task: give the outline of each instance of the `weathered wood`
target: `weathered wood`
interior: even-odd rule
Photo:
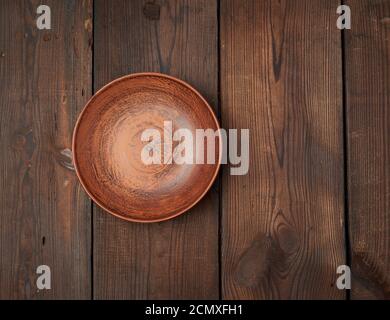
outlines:
[[[91,50],[90,46],[92,5],[90,1],[45,1],[52,13],[52,30],[37,30],[36,23],[38,1],[7,0],[0,2],[0,142],[1,147],[0,166],[0,298],[5,299],[48,299],[87,298],[91,297],[90,260],[90,201],[81,189],[73,170],[70,150],[73,127],[77,116],[91,92]],[[48,265],[51,269],[51,290],[36,290],[36,270],[39,265]]]
[[[347,4],[351,7],[352,17],[352,29],[345,31],[345,69],[348,140],[349,215],[350,227],[352,272],[353,274],[351,299],[390,299],[390,168],[389,164],[390,154],[390,19],[390,1],[350,0]]]
[[[214,187],[204,199],[191,211],[171,221],[146,225],[122,221],[112,216],[95,206],[94,213],[94,298],[148,299],[191,298],[218,299],[218,190]],[[197,88],[206,98],[210,104],[217,108],[217,8],[216,1],[205,0],[195,1],[116,1],[114,6],[110,0],[95,2],[95,51],[94,61],[95,89],[120,76],[130,73],[145,71],[156,71],[179,77]]]
[[[344,231],[343,152],[341,37],[336,25],[338,1],[307,0],[293,1],[263,1],[221,0],[221,96],[222,126],[226,128],[250,128],[250,168],[247,176],[228,176],[228,170],[224,171],[222,189],[222,299],[272,299],[345,298],[345,292],[336,289],[336,267],[345,263]]]

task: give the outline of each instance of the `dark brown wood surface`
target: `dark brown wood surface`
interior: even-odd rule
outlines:
[[[42,3],[36,0],[1,0],[0,5],[0,221],[0,299],[172,299],[278,299],[349,298],[390,299],[390,168],[390,108],[390,0],[344,0],[351,8],[353,29],[342,32],[336,28],[338,0],[94,0],[47,0],[52,12],[52,30],[38,30],[36,26],[37,8]],[[188,82],[201,92],[220,117],[223,128],[250,128],[250,162],[248,176],[230,176],[228,166],[224,166],[222,177],[200,203],[189,212],[171,221],[145,225],[119,220],[92,204],[76,178],[71,157],[71,137],[76,118],[92,93],[113,79],[130,73],[156,71],[175,76]],[[353,275],[351,294],[336,288],[337,266],[351,262]],[[51,290],[36,290],[36,270],[39,265],[49,265],[52,273]]]
[[[37,30],[36,23],[38,1],[7,0],[0,2],[0,132],[1,139],[0,170],[0,299],[13,299],[87,299],[91,297],[90,238],[90,201],[82,189],[73,170],[71,155],[71,142],[73,127],[77,116],[91,93],[91,48],[88,43],[91,38],[92,4],[88,1],[44,1],[52,10],[52,30]],[[36,281],[37,277],[36,270],[39,265],[48,265],[51,269],[51,290],[37,290]]]
[[[187,213],[171,221],[149,225],[129,223],[113,217],[95,206],[93,235],[94,243],[94,298],[148,299],[191,298],[213,299],[218,298],[219,291],[218,254],[218,191],[215,186],[198,205]],[[94,78],[95,90],[117,77],[130,73],[144,71],[156,71],[176,76],[196,87],[217,111],[217,84],[218,80],[217,67],[217,2],[208,0],[196,1],[116,1],[114,6],[111,1],[95,1],[95,17]]]
[[[345,32],[345,71],[348,153],[349,203],[349,212],[351,247],[351,257],[353,278],[351,299],[390,299],[390,142],[390,1],[350,0],[349,4],[352,12],[352,29]]]
[[[224,171],[222,192],[222,297],[226,299],[297,299],[322,298],[344,299],[346,293],[335,288],[337,266],[345,263],[345,253],[343,229],[344,201],[343,191],[342,88],[341,75],[342,69],[340,32],[335,26],[337,1],[308,0],[296,1],[255,1],[221,0],[221,95],[222,127],[227,128],[249,128],[251,140],[250,147],[250,170],[247,176],[229,176],[228,169]]]

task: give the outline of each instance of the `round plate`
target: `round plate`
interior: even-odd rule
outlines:
[[[202,96],[188,84],[178,79],[158,73],[139,73],[122,77],[106,85],[91,98],[80,115],[75,127],[73,137],[73,156],[76,172],[82,185],[91,198],[101,207],[115,216],[131,221],[142,222],[155,222],[170,219],[186,211],[197,203],[205,194],[216,178],[221,160],[221,142],[218,136],[215,141],[214,156],[216,160],[214,164],[177,164],[175,161],[164,163],[164,152],[172,156],[167,142],[177,129],[186,128],[192,132],[195,146],[195,129],[206,129],[219,130],[218,122],[211,108]],[[161,163],[145,164],[141,156],[142,152],[154,138],[142,142],[141,135],[147,129],[156,129],[162,138],[158,146],[155,142],[150,154],[161,151]],[[205,141],[203,148],[194,148],[194,159],[201,156],[206,160],[207,144]],[[174,152],[183,139],[169,143]],[[172,130],[165,124],[172,122]],[[180,154],[185,155],[186,151]]]

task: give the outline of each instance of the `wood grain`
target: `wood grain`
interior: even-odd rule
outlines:
[[[343,156],[341,36],[336,24],[338,1],[307,0],[293,1],[253,1],[221,0],[221,96],[222,126],[226,128],[250,128],[250,168],[247,176],[228,176],[228,170],[224,170],[222,191],[222,299],[345,299],[345,293],[335,287],[337,265],[345,264],[344,230]]]
[[[5,299],[77,299],[90,297],[90,202],[81,189],[73,169],[70,149],[73,127],[78,114],[91,92],[91,49],[89,45],[92,8],[90,1],[44,1],[52,10],[52,30],[38,30],[36,26],[36,10],[40,1],[0,1],[0,133],[1,137],[0,172],[0,298]],[[48,265],[51,269],[51,290],[36,290],[36,270],[39,265]]]
[[[218,298],[218,190],[214,187],[200,203],[188,213],[171,221],[148,225],[125,222],[113,217],[97,207],[94,208],[94,299],[169,299],[173,298],[184,299],[211,299]],[[134,72],[151,71],[166,73],[186,81],[200,91],[209,103],[217,109],[217,8],[216,1],[205,0],[199,1],[182,0],[178,1],[116,1],[114,5],[108,0],[95,2],[95,51],[94,61],[95,89],[120,76]]]
[[[353,274],[351,299],[390,299],[390,171],[389,167],[390,151],[390,9],[390,1],[351,0],[347,4],[351,7],[352,17],[352,29],[345,31],[345,69],[348,140],[349,213],[350,227],[352,272]]]

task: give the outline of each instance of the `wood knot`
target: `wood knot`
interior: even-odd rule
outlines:
[[[51,35],[47,33],[47,34],[44,35],[43,38],[44,41],[50,41],[51,39]]]
[[[271,237],[264,234],[261,234],[255,238],[247,250],[241,255],[235,271],[235,280],[240,285],[246,287],[256,287],[262,279],[267,277],[270,271],[273,262],[276,262],[280,249],[278,249],[274,241]]]
[[[73,161],[72,152],[70,149],[66,148],[62,150],[61,150],[59,155],[57,159],[60,165],[67,169],[74,171],[75,170],[74,168]]]
[[[32,159],[36,146],[33,134],[32,129],[25,129],[23,130],[15,133],[12,140],[12,148],[17,151],[21,153],[24,160],[28,160],[29,161]]]
[[[91,33],[93,29],[92,19],[90,18],[89,18],[85,20],[84,23],[84,29],[89,33]]]
[[[284,223],[279,225],[277,229],[276,240],[278,240],[278,243],[280,248],[285,254],[289,254],[290,255],[298,251],[299,247],[299,238],[296,232],[288,225]]]
[[[151,20],[159,20],[160,16],[160,5],[151,2],[147,2],[144,6],[143,11],[145,17]]]

